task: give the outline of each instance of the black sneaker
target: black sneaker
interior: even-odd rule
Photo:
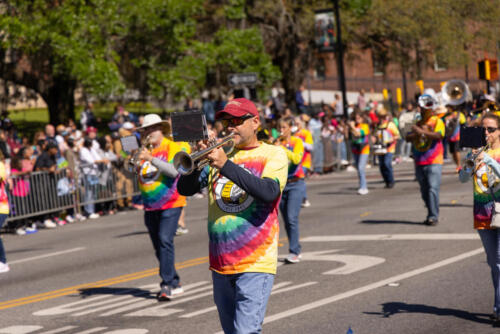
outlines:
[[[438,223],[438,219],[434,218],[429,218],[423,223],[429,226],[436,226]]]

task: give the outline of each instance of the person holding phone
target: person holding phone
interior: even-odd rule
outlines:
[[[473,184],[473,224],[479,235],[485,251],[488,264],[490,268],[494,292],[494,297],[493,312],[491,317],[494,321],[493,325],[496,327],[500,326],[500,229],[491,226],[493,215],[494,217],[495,205],[500,204],[500,117],[492,113],[488,113],[482,117],[481,124],[485,131],[487,145],[472,152],[472,158],[477,155],[474,160],[474,166],[470,168],[465,167],[459,172],[460,182],[467,182],[472,176]]]

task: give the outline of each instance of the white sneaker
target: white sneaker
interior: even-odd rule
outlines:
[[[10,269],[8,265],[8,264],[1,262],[0,263],[0,273],[4,273],[10,271]]]
[[[366,188],[362,188],[358,189],[358,194],[363,195],[365,195],[369,193],[369,190]]]
[[[182,228],[184,227],[179,226],[176,231],[176,236],[184,235],[190,232],[189,231],[187,228]]]
[[[75,220],[71,215],[67,215],[65,218],[65,220],[69,223],[73,223]]]
[[[290,263],[296,263],[300,262],[301,256],[301,254],[295,254],[291,253],[285,258],[285,262]]]
[[[16,234],[19,235],[25,235],[26,233],[25,229],[21,227],[21,228],[16,229]]]
[[[96,219],[100,217],[100,215],[96,213],[93,213],[89,215],[88,218],[91,219]]]
[[[32,234],[38,232],[36,225],[36,224],[33,223],[30,227],[26,227],[25,229],[25,233],[28,234]]]
[[[356,170],[356,168],[350,165],[346,168],[346,171],[351,172],[355,172]]]
[[[343,166],[349,165],[349,162],[346,160],[341,160],[341,165],[345,165]]]
[[[75,213],[75,217],[78,221],[82,221],[86,220],[86,217],[78,213],[76,215]]]
[[[43,224],[45,228],[51,228],[49,229],[56,228],[57,226],[57,224],[52,221],[53,220],[47,219],[46,219]]]
[[[367,164],[366,167],[366,169],[368,169],[372,168],[372,165],[371,164]]]
[[[304,200],[301,206],[305,208],[310,207],[311,205],[310,200],[309,202],[306,198],[305,202]]]

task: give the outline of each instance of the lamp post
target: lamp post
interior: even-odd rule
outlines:
[[[335,20],[336,21],[337,37],[336,45],[335,49],[337,54],[337,62],[339,78],[339,84],[341,91],[342,97],[342,101],[344,117],[348,117],[347,105],[346,90],[345,76],[344,72],[343,53],[343,48],[341,36],[341,29],[339,9],[339,5],[338,0],[333,0]]]

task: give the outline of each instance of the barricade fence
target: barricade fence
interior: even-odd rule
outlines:
[[[86,205],[119,200],[132,197],[140,194],[135,175],[121,168],[113,167],[98,168],[88,165],[81,165],[75,172],[68,169],[61,169],[56,172],[32,172],[28,174],[9,177],[7,181],[7,192],[9,201],[10,211],[7,222],[37,217],[62,212],[69,209],[73,209],[75,213],[79,213]]]

